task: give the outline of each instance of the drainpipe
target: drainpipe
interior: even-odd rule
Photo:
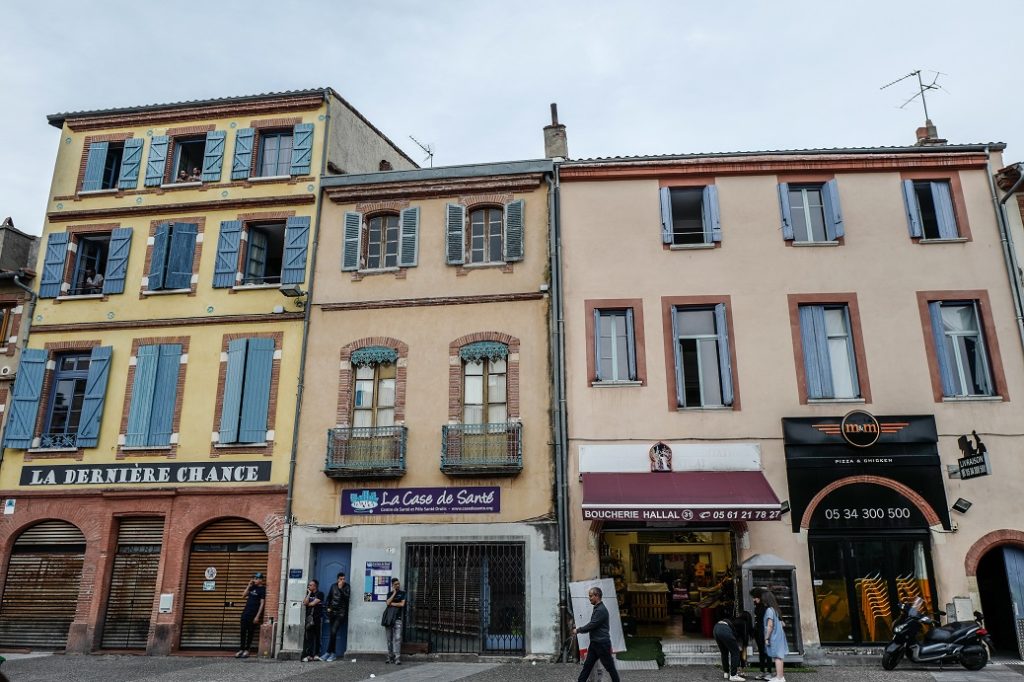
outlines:
[[[1018,162],[1018,167],[1022,172],[1021,176],[1010,190],[1000,199],[991,166],[991,154],[988,146],[986,146],[986,170],[996,213],[1004,259],[1008,273],[1014,306],[1016,321],[1022,347],[1024,350],[1024,295],[1022,291],[1021,271],[1016,256],[1005,207],[1006,202],[1021,186],[1024,181],[1024,166]]]
[[[567,410],[565,390],[564,310],[561,274],[559,168],[556,161],[553,170],[553,176],[548,176],[549,202],[549,229],[551,320],[551,349],[553,376],[553,438],[556,479],[556,515],[559,539],[559,658],[567,635],[567,619],[572,617],[568,586],[571,576],[571,554],[569,539],[567,460],[569,456],[567,430]]]
[[[10,279],[16,286],[24,291],[29,295],[29,299],[27,313],[27,323],[23,323],[24,335],[19,334],[21,337],[21,346],[22,350],[27,348],[29,335],[38,296],[35,291],[24,283],[20,278],[26,275],[25,270],[21,269],[14,273],[0,273],[0,279]],[[0,465],[3,462],[5,449],[2,445],[6,429],[6,421],[0,431]]]
[[[278,622],[280,630],[275,655],[283,649],[286,628],[285,617],[287,602],[288,569],[290,562],[293,523],[294,479],[299,443],[300,418],[304,392],[304,383],[311,310],[321,225],[322,201],[321,187],[317,186],[317,205],[311,250],[309,273],[309,284],[305,299],[299,373],[298,373],[291,449],[288,473],[288,482],[284,526],[284,546],[282,552],[278,615]],[[326,89],[323,94],[327,107],[325,117],[324,138],[320,170],[320,178],[326,173],[327,153],[330,139],[329,135],[331,119],[331,89]]]

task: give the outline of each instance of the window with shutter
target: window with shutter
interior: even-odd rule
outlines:
[[[121,141],[110,141],[92,142],[87,151],[85,171],[81,188],[82,192],[109,190],[117,189],[123,170],[127,172],[126,179],[130,176],[132,166],[130,162],[124,169],[122,162],[125,157],[125,149],[126,141]],[[131,142],[132,159],[134,156],[136,146],[142,142]],[[137,166],[135,172],[137,178]]]
[[[995,396],[995,384],[989,362],[986,339],[983,330],[978,301],[933,301],[928,304],[934,343],[939,366],[943,396],[950,397]]]
[[[504,212],[502,208],[491,207],[473,209],[469,213],[469,223],[466,236],[466,264],[475,264],[498,263],[504,262],[503,251],[504,238],[503,234],[504,220]]]
[[[800,335],[803,354],[808,399],[849,399],[861,397],[848,307],[844,305],[801,305],[799,309]]]
[[[255,176],[260,177],[270,177],[287,176],[291,175],[293,153],[294,133],[293,129],[285,130],[260,130],[258,151]]]
[[[733,405],[733,385],[727,324],[724,303],[713,306],[673,306],[671,310],[677,405],[686,408],[718,407]]]
[[[932,240],[960,239],[953,201],[953,197],[949,181],[941,180],[930,181],[926,180],[913,181],[908,180],[904,182],[910,186],[905,189],[904,199],[907,203],[908,217],[911,228],[911,236]]]
[[[595,364],[596,382],[634,382],[638,380],[636,366],[636,350],[633,325],[633,308],[623,309],[595,309],[594,314]]]
[[[125,447],[162,447],[170,445],[173,419],[178,387],[178,379],[182,348],[180,344],[140,345],[137,354],[125,442]]]
[[[275,350],[273,339],[256,337],[229,341],[223,403],[220,422],[219,443],[225,444],[263,443],[266,439],[273,364]]]
[[[72,240],[76,247],[73,255],[74,259],[70,287],[64,294],[68,296],[81,296],[98,295],[104,293],[106,275],[108,270],[112,232],[107,232],[71,234]],[[118,261],[122,255],[119,247]]]
[[[195,248],[199,225],[192,223],[163,223],[157,226],[151,251],[147,288],[151,291],[174,291],[191,289]]]

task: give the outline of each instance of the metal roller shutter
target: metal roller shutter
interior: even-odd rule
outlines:
[[[68,631],[74,619],[81,587],[82,568],[84,561],[85,537],[74,525],[60,521],[46,521],[24,531],[15,543],[9,561],[4,593],[0,607],[0,640],[5,646],[59,649],[66,648]]]
[[[121,520],[118,535],[118,543],[108,596],[101,646],[105,648],[132,649],[146,649],[154,607],[157,574],[159,566],[164,520],[159,518],[130,518]]]
[[[210,525],[198,533],[193,543],[188,568],[180,648],[237,649],[239,637],[239,620],[245,604],[241,597],[253,572],[267,572],[268,548],[266,536],[258,526],[243,519],[227,519]],[[217,574],[213,580],[206,580],[207,568],[214,568]]]

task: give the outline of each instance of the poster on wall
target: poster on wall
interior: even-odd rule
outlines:
[[[367,561],[365,565],[364,594],[364,602],[382,602],[386,601],[389,593],[392,576],[392,561]]]
[[[593,605],[589,602],[588,593],[591,587],[599,587],[602,592],[602,599],[609,612],[609,626],[613,652],[621,652],[626,650],[625,641],[620,616],[613,578],[604,578],[569,583],[573,615],[577,627],[589,623],[593,610]],[[579,633],[577,637],[581,657],[584,657],[589,646],[589,635],[585,633]]]

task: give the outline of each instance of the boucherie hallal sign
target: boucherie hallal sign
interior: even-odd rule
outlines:
[[[226,463],[148,463],[85,465],[23,466],[19,485],[31,487],[62,485],[104,485],[246,483],[270,481],[271,465],[270,461],[245,461]]]

